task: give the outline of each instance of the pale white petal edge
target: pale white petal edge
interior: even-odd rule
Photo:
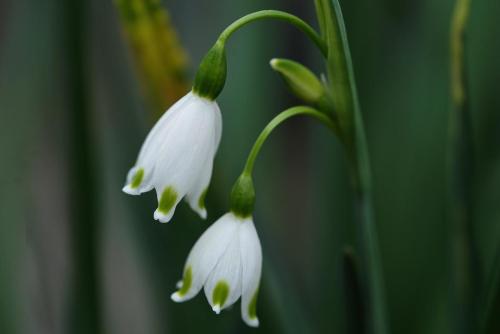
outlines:
[[[253,298],[257,298],[258,291],[261,277],[262,265],[262,251],[260,242],[252,219],[251,218],[243,222],[239,230],[240,240],[240,250],[242,265],[242,288],[241,309],[241,313],[243,321],[250,326],[256,327],[260,324],[257,316],[251,316],[250,311],[250,306],[253,301]],[[252,306],[256,309],[256,304]]]

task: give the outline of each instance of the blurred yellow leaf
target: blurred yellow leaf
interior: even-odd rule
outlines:
[[[130,46],[136,67],[139,73],[144,92],[152,107],[153,112],[152,116],[156,119],[171,105],[187,92],[189,85],[187,80],[186,71],[188,64],[188,56],[179,41],[167,11],[161,4],[160,0],[114,0],[119,12],[123,30]]]

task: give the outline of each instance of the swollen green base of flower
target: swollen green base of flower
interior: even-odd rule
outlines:
[[[193,86],[193,92],[197,94],[198,96],[206,98],[212,101],[216,99],[222,90],[225,84],[227,67],[224,44],[222,41],[218,40],[214,45],[207,53],[203,59],[198,69]]]
[[[236,216],[240,218],[246,218],[251,216],[253,212],[254,208],[255,198],[255,193],[252,179],[250,175],[243,173],[238,179],[234,185],[231,192],[230,201],[230,209],[232,213]]]

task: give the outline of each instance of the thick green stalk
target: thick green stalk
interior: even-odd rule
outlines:
[[[67,28],[65,32],[64,48],[68,53],[67,84],[68,88],[70,140],[70,187],[71,213],[70,222],[72,254],[72,271],[66,332],[75,334],[84,333],[100,334],[102,330],[100,306],[98,259],[99,230],[97,208],[98,199],[96,197],[95,177],[91,139],[89,112],[87,101],[87,85],[85,64],[86,58],[85,36],[87,17],[87,2],[82,0],[65,1],[65,13]]]
[[[450,113],[449,136],[449,161],[448,212],[451,230],[451,285],[452,321],[454,333],[478,333],[478,297],[481,291],[481,283],[478,257],[473,235],[472,214],[473,168],[473,155],[472,132],[469,111],[464,56],[464,40],[470,4],[470,0],[457,0],[456,3],[451,25],[450,45],[451,49],[451,87],[452,107]]]
[[[264,10],[256,12],[244,16],[235,21],[226,28],[220,35],[218,40],[224,42],[236,31],[246,25],[257,20],[268,19],[280,20],[292,24],[307,35],[325,56],[327,52],[327,48],[324,41],[313,28],[301,19],[291,14],[285,12],[274,10]]]
[[[352,167],[353,185],[355,190],[356,202],[355,207],[358,218],[358,248],[360,253],[361,263],[360,271],[362,282],[362,288],[365,302],[366,322],[369,333],[379,334],[388,333],[389,330],[387,320],[383,275],[373,210],[371,183],[371,172],[367,146],[362,118],[358,101],[352,64],[344,23],[340,6],[337,0],[317,0],[316,5],[319,22],[323,27],[328,49],[327,68],[329,81],[333,98],[335,111],[338,117],[341,140],[344,144]]]

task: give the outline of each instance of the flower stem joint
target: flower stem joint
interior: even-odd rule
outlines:
[[[255,201],[255,194],[253,182],[252,178],[248,173],[243,173],[237,180],[232,189],[230,197],[230,205],[231,211],[235,215],[241,218],[246,218],[251,216],[253,212]]]
[[[193,92],[200,96],[211,100],[215,100],[222,90],[225,84],[227,68],[225,49],[225,43],[219,39],[207,53],[202,60],[195,78],[193,88]]]

